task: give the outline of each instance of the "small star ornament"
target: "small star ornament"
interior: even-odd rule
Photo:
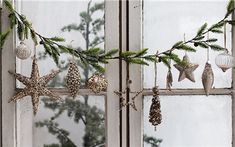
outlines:
[[[57,100],[61,99],[59,96],[53,93],[47,88],[46,89],[46,84],[56,76],[59,72],[59,70],[55,71],[53,71],[49,74],[46,75],[42,77],[40,77],[37,62],[35,55],[33,59],[32,68],[31,77],[27,77],[17,73],[9,72],[11,74],[18,80],[25,85],[25,88],[24,88],[19,92],[17,94],[10,98],[9,102],[19,100],[25,97],[26,96],[31,96],[32,100],[33,110],[35,116],[36,114],[38,109],[39,103],[39,97],[42,96],[47,96],[55,100]]]
[[[200,65],[196,64],[190,63],[190,60],[188,56],[187,57],[187,53],[183,58],[183,61],[184,65],[175,64],[174,66],[178,71],[179,69],[180,74],[179,75],[178,81],[181,81],[185,79],[186,78],[193,82],[195,82],[194,74],[193,73],[197,68]]]

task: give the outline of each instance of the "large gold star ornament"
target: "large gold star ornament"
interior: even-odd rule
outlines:
[[[59,70],[55,71],[53,71],[49,74],[46,75],[42,77],[40,77],[37,63],[37,59],[34,57],[32,65],[32,68],[31,77],[26,77],[20,74],[11,72],[9,71],[10,75],[11,74],[18,80],[26,86],[25,88],[24,88],[9,100],[9,102],[18,100],[23,98],[26,96],[31,96],[32,100],[33,109],[34,115],[37,113],[39,102],[39,97],[42,96],[47,96],[55,100],[57,100],[61,99],[58,95],[54,94],[47,88],[46,89],[46,84],[56,76],[59,72]]]
[[[189,56],[188,58],[187,53],[183,58],[183,65],[175,64],[174,66],[178,71],[179,69],[180,74],[179,75],[178,81],[181,81],[185,79],[186,78],[193,82],[195,82],[194,74],[193,73],[199,65],[197,64],[190,63]]]

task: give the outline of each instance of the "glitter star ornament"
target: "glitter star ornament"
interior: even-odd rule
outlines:
[[[25,85],[25,88],[24,88],[9,100],[9,102],[14,101],[20,100],[26,96],[31,96],[32,100],[33,110],[35,116],[36,114],[38,109],[39,103],[39,97],[42,96],[47,96],[55,100],[57,100],[61,99],[59,96],[53,93],[47,88],[46,89],[46,84],[56,76],[59,72],[59,70],[55,71],[53,71],[49,74],[46,75],[40,78],[39,71],[37,63],[37,60],[34,55],[32,66],[32,68],[31,77],[27,77],[17,73],[9,72],[11,74],[18,80]]]
[[[178,71],[179,69],[180,74],[179,75],[178,81],[181,81],[185,79],[186,78],[193,82],[195,82],[194,74],[193,73],[197,68],[200,65],[196,64],[190,63],[190,60],[188,56],[187,57],[187,53],[183,58],[183,63],[184,63],[183,65],[175,64],[174,66]]]

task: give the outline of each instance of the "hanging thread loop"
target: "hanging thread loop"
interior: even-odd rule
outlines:
[[[227,40],[226,35],[226,21],[224,24],[224,47],[226,52],[228,53],[228,50],[226,44],[226,38]]]
[[[210,59],[209,58],[210,45],[207,49],[207,61],[208,63]],[[209,31],[207,34],[207,40],[209,40]]]

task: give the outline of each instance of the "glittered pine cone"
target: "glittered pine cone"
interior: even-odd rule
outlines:
[[[77,94],[79,90],[81,81],[80,73],[76,63],[73,61],[72,60],[69,64],[68,72],[66,78],[66,85],[68,89],[71,94],[71,96],[76,97]]]
[[[87,83],[89,88],[95,93],[100,93],[98,92],[105,91],[107,88],[108,82],[102,74],[97,74],[97,73],[93,75],[88,79],[88,83]]]
[[[159,91],[157,86],[155,87],[153,87],[152,92],[153,90],[153,94],[152,103],[150,107],[149,116],[149,121],[153,126],[157,126],[157,125],[161,124],[162,119],[161,110],[161,106],[159,96]]]
[[[157,126],[157,125],[161,124],[162,118],[161,112],[161,108],[159,99],[154,97],[152,100],[152,104],[150,108],[149,117],[149,122],[152,123],[153,126]]]

